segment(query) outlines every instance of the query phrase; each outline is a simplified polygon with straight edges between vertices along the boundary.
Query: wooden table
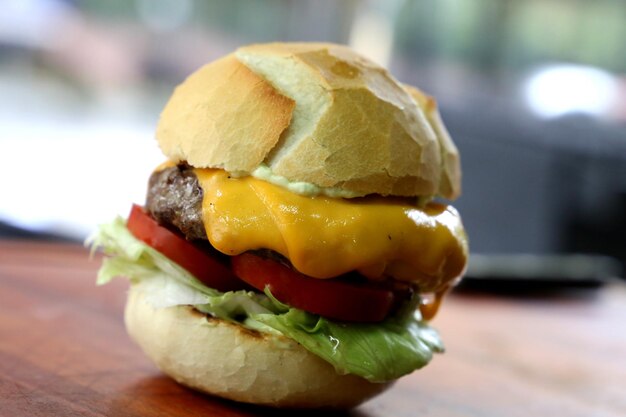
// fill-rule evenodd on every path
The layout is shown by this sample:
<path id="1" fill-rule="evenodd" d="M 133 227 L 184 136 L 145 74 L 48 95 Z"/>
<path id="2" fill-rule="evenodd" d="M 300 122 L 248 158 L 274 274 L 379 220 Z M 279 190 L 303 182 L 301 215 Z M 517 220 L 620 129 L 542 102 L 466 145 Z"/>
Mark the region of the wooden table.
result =
<path id="1" fill-rule="evenodd" d="M 434 323 L 440 329 L 448 349 L 445 355 L 440 355 L 426 368 L 400 380 L 390 391 L 352 411 L 340 415 L 367 417 L 382 416 L 560 416 L 626 416 L 626 289 L 616 284 L 575 297 L 521 298 L 451 294 Z M 0 242 L 0 417 L 30 416 L 246 416 L 295 414 L 237 404 L 194 393 L 160 374 L 124 333 L 122 314 L 127 284 L 123 279 L 98 289 L 94 283 L 98 260 L 88 261 L 87 250 L 73 245 Z"/>

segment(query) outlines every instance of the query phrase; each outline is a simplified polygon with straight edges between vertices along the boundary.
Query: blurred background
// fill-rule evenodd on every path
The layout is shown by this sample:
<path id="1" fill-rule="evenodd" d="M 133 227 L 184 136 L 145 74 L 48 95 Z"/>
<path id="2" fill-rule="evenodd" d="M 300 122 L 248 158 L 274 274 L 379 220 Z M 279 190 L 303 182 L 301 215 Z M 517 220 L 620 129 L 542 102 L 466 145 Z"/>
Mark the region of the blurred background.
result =
<path id="1" fill-rule="evenodd" d="M 386 67 L 401 81 L 417 85 L 437 97 L 445 121 L 462 154 L 464 194 L 455 204 L 463 215 L 474 254 L 470 271 L 476 278 L 516 274 L 509 266 L 518 263 L 526 276 L 580 276 L 587 279 L 621 274 L 626 261 L 626 0 L 427 0 L 347 1 L 233 0 L 0 0 L 0 236 L 82 241 L 95 226 L 129 210 L 131 201 L 143 202 L 148 174 L 163 159 L 153 137 L 159 113 L 175 85 L 200 66 L 244 44 L 271 41 L 330 41 L 348 44 Z"/>

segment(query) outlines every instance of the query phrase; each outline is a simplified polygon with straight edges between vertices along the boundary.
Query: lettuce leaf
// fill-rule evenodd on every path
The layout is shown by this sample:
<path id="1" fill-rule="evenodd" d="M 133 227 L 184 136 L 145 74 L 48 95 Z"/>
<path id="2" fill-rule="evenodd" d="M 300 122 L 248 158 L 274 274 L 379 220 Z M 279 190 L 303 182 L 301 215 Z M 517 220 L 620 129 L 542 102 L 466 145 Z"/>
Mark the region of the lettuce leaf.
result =
<path id="1" fill-rule="evenodd" d="M 193 305 L 201 311 L 222 319 L 234 321 L 238 318 L 255 314 L 268 313 L 273 314 L 276 310 L 275 303 L 268 299 L 265 295 L 243 290 L 224 293 L 206 286 L 187 271 L 153 248 L 135 238 L 127 228 L 122 218 L 117 218 L 112 222 L 102 226 L 87 240 L 93 251 L 100 246 L 108 257 L 104 259 L 97 277 L 97 285 L 103 285 L 118 277 L 126 277 L 135 285 L 140 286 L 148 301 L 156 308 L 161 308 L 179 305 Z"/>
<path id="2" fill-rule="evenodd" d="M 255 319 L 277 330 L 296 341 L 334 366 L 338 372 L 355 374 L 374 382 L 382 382 L 395 379 L 424 366 L 431 360 L 433 353 L 442 352 L 444 348 L 436 331 L 414 317 L 417 298 L 404 307 L 403 311 L 381 323 L 369 324 L 335 322 L 301 310 L 293 308 L 282 314 L 258 314 Z"/>
<path id="3" fill-rule="evenodd" d="M 443 351 L 443 346 L 436 331 L 428 326 L 415 312 L 420 298 L 416 297 L 393 316 L 381 323 L 371 324 L 339 323 L 286 305 L 275 299 L 268 290 L 263 294 L 242 290 L 223 293 L 206 286 L 187 271 L 151 247 L 136 239 L 128 230 L 122 218 L 117 218 L 112 223 L 101 226 L 88 241 L 93 250 L 101 246 L 107 256 L 99 271 L 97 281 L 99 285 L 106 284 L 116 277 L 125 276 L 146 294 L 146 300 L 156 308 L 163 308 L 177 305 L 192 305 L 201 312 L 263 332 L 283 335 L 296 341 L 308 350 L 331 364 L 341 374 L 355 374 L 373 382 L 382 382 L 396 379 L 426 365 L 431 359 L 434 353 Z"/>

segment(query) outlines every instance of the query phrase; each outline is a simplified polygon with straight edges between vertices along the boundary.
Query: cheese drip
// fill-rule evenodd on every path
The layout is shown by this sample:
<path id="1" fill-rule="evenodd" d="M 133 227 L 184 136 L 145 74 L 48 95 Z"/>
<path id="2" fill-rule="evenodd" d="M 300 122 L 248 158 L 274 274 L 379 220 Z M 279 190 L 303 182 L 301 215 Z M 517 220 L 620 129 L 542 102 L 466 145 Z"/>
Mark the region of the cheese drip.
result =
<path id="1" fill-rule="evenodd" d="M 216 249 L 228 255 L 234 255 L 261 248 L 273 250 L 288 258 L 296 270 L 314 278 L 329 279 L 354 270 L 373 280 L 390 276 L 396 279 L 417 283 L 421 291 L 438 291 L 463 273 L 467 260 L 467 242 L 460 218 L 454 207 L 431 203 L 422 208 L 411 205 L 407 199 L 374 196 L 347 200 L 322 196 L 302 196 L 270 183 L 252 177 L 232 178 L 224 170 L 194 169 L 203 191 L 203 219 L 208 239 Z"/>

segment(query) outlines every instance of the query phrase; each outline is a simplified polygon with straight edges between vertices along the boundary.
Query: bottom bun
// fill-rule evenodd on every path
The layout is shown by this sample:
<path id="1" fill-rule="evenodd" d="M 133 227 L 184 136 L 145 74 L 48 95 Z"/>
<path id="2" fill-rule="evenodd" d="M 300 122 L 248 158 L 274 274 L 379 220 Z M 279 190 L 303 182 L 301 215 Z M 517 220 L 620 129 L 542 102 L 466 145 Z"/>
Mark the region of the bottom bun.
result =
<path id="1" fill-rule="evenodd" d="M 140 290 L 131 287 L 125 312 L 125 321 L 128 332 L 155 364 L 165 373 L 183 385 L 211 394 L 236 401 L 278 407 L 301 408 L 350 408 L 385 390 L 391 383 L 372 383 L 355 375 L 339 375 L 331 365 L 308 351 L 296 342 L 283 336 L 271 335 L 246 329 L 239 325 L 205 315 L 189 306 L 181 306 L 156 309 L 146 302 Z"/>

